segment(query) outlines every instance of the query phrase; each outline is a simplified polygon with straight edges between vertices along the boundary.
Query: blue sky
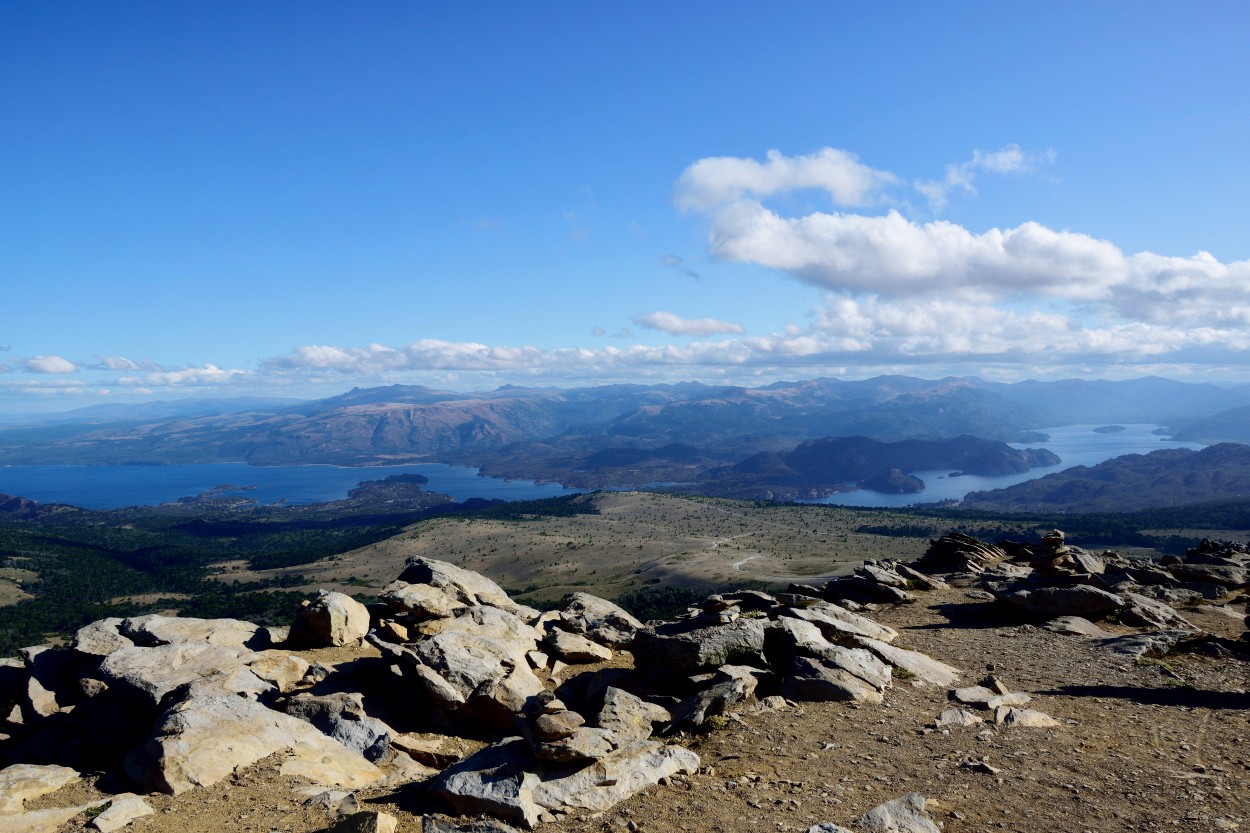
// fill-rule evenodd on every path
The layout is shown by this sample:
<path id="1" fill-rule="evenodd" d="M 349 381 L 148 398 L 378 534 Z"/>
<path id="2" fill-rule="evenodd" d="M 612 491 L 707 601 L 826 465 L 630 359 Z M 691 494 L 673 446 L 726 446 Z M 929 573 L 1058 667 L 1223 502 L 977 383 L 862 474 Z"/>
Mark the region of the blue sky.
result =
<path id="1" fill-rule="evenodd" d="M 1250 163 L 1250 67 L 1243 57 L 1250 7 L 1242 3 L 1159 4 L 789 3 L 764 11 L 758 4 L 410 3 L 17 3 L 0 6 L 0 411 L 57 410 L 108 401 L 235 395 L 321 396 L 359 385 L 414 383 L 457 389 L 631 381 L 768 382 L 782 377 L 971 374 L 998 379 L 1160 375 L 1232 383 L 1250 382 Z"/>

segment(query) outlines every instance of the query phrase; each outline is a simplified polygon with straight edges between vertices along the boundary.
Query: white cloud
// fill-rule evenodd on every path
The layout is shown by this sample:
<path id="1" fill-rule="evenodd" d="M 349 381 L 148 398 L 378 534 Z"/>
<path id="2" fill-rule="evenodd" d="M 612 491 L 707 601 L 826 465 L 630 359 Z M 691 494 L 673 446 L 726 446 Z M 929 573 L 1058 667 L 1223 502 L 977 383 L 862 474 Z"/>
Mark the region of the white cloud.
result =
<path id="1" fill-rule="evenodd" d="M 27 359 L 21 364 L 28 373 L 49 374 L 66 374 L 78 372 L 78 366 L 72 362 L 59 356 L 53 355 L 39 355 Z"/>
<path id="2" fill-rule="evenodd" d="M 632 320 L 638 325 L 647 329 L 659 330 L 674 335 L 691 335 L 703 337 L 717 333 L 738 334 L 746 332 L 740 324 L 726 322 L 711 318 L 685 319 L 668 312 L 656 311 L 651 313 L 635 316 Z"/>
<path id="3" fill-rule="evenodd" d="M 158 371 L 162 369 L 158 364 L 149 360 L 137 362 L 122 356 L 97 356 L 97 364 L 93 365 L 92 369 L 119 371 Z"/>
<path id="4" fill-rule="evenodd" d="M 194 367 L 178 370 L 154 372 L 137 377 L 122 376 L 115 381 L 119 384 L 131 387 L 207 386 L 221 386 L 240 380 L 248 375 L 246 371 L 234 369 L 222 369 L 210 363 L 200 367 Z"/>
<path id="5" fill-rule="evenodd" d="M 776 150 L 770 150 L 764 163 L 749 158 L 727 157 L 712 157 L 699 160 L 684 170 L 676 185 L 675 202 L 681 209 L 704 211 L 747 197 L 763 198 L 779 192 L 801 189 L 825 190 L 836 205 L 857 206 L 873 202 L 883 187 L 899 182 L 894 174 L 864 165 L 854 153 L 827 147 L 814 154 L 789 158 Z"/>
<path id="6" fill-rule="evenodd" d="M 899 295 L 963 292 L 980 297 L 1003 297 L 1021 293 L 1054 295 L 1083 300 L 1106 298 L 1108 285 L 1125 280 L 1128 266 L 1122 253 L 1112 244 L 1082 234 L 1052 230 L 1033 222 L 1008 230 L 993 229 L 978 235 L 945 220 L 919 225 L 893 210 L 882 216 L 815 213 L 797 219 L 784 218 L 755 201 L 743 199 L 727 207 L 715 215 L 708 240 L 713 254 L 725 260 L 756 263 L 785 271 L 805 281 L 832 290 Z"/>
<path id="7" fill-rule="evenodd" d="M 997 151 L 988 152 L 977 149 L 970 160 L 961 163 L 948 165 L 943 180 L 918 180 L 912 185 L 927 198 L 935 211 L 940 211 L 949 205 L 951 191 L 960 191 L 970 194 L 976 194 L 974 181 L 980 173 L 985 172 L 1001 175 L 1033 173 L 1043 166 L 1053 164 L 1055 157 L 1053 149 L 1043 152 L 1023 151 L 1018 144 L 1010 144 Z"/>

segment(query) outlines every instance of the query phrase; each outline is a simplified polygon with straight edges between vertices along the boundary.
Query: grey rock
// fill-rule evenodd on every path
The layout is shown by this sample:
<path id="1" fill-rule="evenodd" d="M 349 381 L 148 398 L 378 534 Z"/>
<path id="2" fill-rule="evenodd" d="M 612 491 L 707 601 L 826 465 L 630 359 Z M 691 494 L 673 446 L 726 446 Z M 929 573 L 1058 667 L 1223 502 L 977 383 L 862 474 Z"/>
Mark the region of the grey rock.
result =
<path id="1" fill-rule="evenodd" d="M 672 718 L 669 712 L 662 707 L 648 702 L 619 688 L 609 686 L 605 693 L 603 706 L 600 710 L 595 722 L 602 728 L 610 730 L 623 743 L 646 740 L 652 735 L 655 725 L 669 722 Z"/>
<path id="2" fill-rule="evenodd" d="M 1130 626 L 1163 629 L 1185 629 L 1197 631 L 1197 628 L 1168 605 L 1135 593 L 1130 592 L 1123 595 L 1127 602 L 1127 607 L 1119 613 L 1119 618 L 1122 623 Z"/>
<path id="3" fill-rule="evenodd" d="M 859 678 L 822 660 L 799 656 L 794 659 L 789 671 L 779 689 L 780 694 L 792 700 L 807 701 L 842 701 L 880 703 L 884 699 L 879 691 Z"/>
<path id="4" fill-rule="evenodd" d="M 649 672 L 662 676 L 688 676 L 730 664 L 763 664 L 764 623 L 760 620 L 743 618 L 724 626 L 699 627 L 680 622 L 645 628 L 637 632 L 631 649 L 636 657 L 645 657 L 645 667 Z"/>
<path id="5" fill-rule="evenodd" d="M 132 752 L 125 761 L 126 772 L 135 782 L 159 791 L 177 795 L 194 787 L 215 784 L 242 766 L 246 766 L 280 751 L 289 753 L 279 772 L 284 775 L 308 777 L 320 783 L 358 789 L 383 777 L 371 763 L 301 720 L 271 710 L 260 704 L 234 695 L 192 697 L 169 710 L 157 723 L 148 739 Z"/>
<path id="6" fill-rule="evenodd" d="M 323 829 L 322 833 L 395 833 L 398 825 L 397 817 L 382 811 L 361 811 L 341 818 L 329 827 Z"/>
<path id="7" fill-rule="evenodd" d="M 210 645 L 243 648 L 260 647 L 257 633 L 259 629 L 257 625 L 236 619 L 203 619 L 188 617 L 173 617 L 155 614 L 124 619 L 118 626 L 118 632 L 135 644 L 150 647 L 174 644 L 202 643 Z"/>
<path id="8" fill-rule="evenodd" d="M 856 828 L 877 833 L 940 833 L 940 828 L 926 812 L 926 798 L 914 792 L 876 807 L 860 818 L 855 824 Z"/>
<path id="9" fill-rule="evenodd" d="M 1060 616 L 1046 623 L 1046 629 L 1056 633 L 1094 638 L 1103 638 L 1111 636 L 1109 632 L 1099 627 L 1085 618 L 1074 616 Z"/>
<path id="10" fill-rule="evenodd" d="M 878 640 L 864 637 L 854 637 L 853 643 L 870 651 L 892 667 L 905 671 L 921 684 L 945 687 L 953 684 L 962 673 L 959 669 L 934 659 L 923 653 L 897 647 Z"/>
<path id="11" fill-rule="evenodd" d="M 559 614 L 561 625 L 565 630 L 586 636 L 596 642 L 611 648 L 625 647 L 632 642 L 635 633 L 644 626 L 642 622 L 614 603 L 586 593 L 576 592 L 563 597 Z"/>
<path id="12" fill-rule="evenodd" d="M 1121 610 L 1126 604 L 1126 600 L 1121 596 L 1087 585 L 1078 585 L 1067 587 L 1057 586 L 1041 587 L 1030 590 L 1018 590 L 997 595 L 999 600 L 1024 612 L 1049 618 L 1071 615 L 1097 618 Z"/>
<path id="13" fill-rule="evenodd" d="M 1054 718 L 1040 711 L 1016 708 L 1005 706 L 996 710 L 995 722 L 1004 727 L 1052 728 L 1061 725 Z"/>
<path id="14" fill-rule="evenodd" d="M 565 662 L 577 664 L 610 660 L 613 654 L 610 648 L 579 635 L 556 628 L 549 631 L 542 643 L 549 652 Z"/>
<path id="15" fill-rule="evenodd" d="M 132 793 L 123 793 L 113 797 L 107 809 L 102 812 L 89 822 L 88 826 L 104 833 L 111 833 L 124 827 L 136 819 L 153 814 L 154 810 L 143 798 Z"/>
<path id="16" fill-rule="evenodd" d="M 82 654 L 103 658 L 114 651 L 134 644 L 132 640 L 121 634 L 120 628 L 123 618 L 111 617 L 93 622 L 78 630 L 72 643 L 72 648 Z"/>
<path id="17" fill-rule="evenodd" d="M 965 709 L 951 708 L 943 711 L 935 720 L 935 727 L 942 728 L 951 726 L 966 727 L 977 725 L 983 722 L 982 718 Z"/>
<path id="18" fill-rule="evenodd" d="M 837 605 L 827 602 L 821 602 L 813 606 L 800 608 L 791 607 L 784 615 L 808 622 L 818 627 L 827 639 L 835 641 L 847 636 L 861 636 L 885 642 L 891 642 L 898 637 L 897 631 Z"/>
<path id="19" fill-rule="evenodd" d="M 36 799 L 53 792 L 80 779 L 80 774 L 72 768 L 55 765 L 13 764 L 0 770 L 0 814 L 18 813 L 24 810 L 26 801 Z"/>
<path id="20" fill-rule="evenodd" d="M 469 606 L 486 605 L 506 610 L 527 623 L 538 617 L 538 611 L 515 602 L 493 581 L 475 572 L 461 568 L 446 562 L 417 557 L 407 559 L 405 569 L 396 580 L 410 584 L 423 584 L 435 587 L 456 601 Z"/>
<path id="21" fill-rule="evenodd" d="M 245 666 L 257 656 L 246 649 L 235 646 L 213 645 L 206 642 L 194 642 L 145 647 L 134 645 L 117 650 L 107 656 L 99 668 L 99 676 L 112 688 L 120 688 L 155 706 L 173 690 L 192 683 L 212 682 L 224 691 L 237 694 L 256 693 L 272 689 L 271 685 L 254 674 Z"/>
<path id="22" fill-rule="evenodd" d="M 1108 638 L 1100 641 L 1099 644 L 1115 653 L 1135 659 L 1164 657 L 1182 641 L 1195 637 L 1194 632 L 1183 630 L 1170 630 L 1151 633 L 1133 634 Z"/>

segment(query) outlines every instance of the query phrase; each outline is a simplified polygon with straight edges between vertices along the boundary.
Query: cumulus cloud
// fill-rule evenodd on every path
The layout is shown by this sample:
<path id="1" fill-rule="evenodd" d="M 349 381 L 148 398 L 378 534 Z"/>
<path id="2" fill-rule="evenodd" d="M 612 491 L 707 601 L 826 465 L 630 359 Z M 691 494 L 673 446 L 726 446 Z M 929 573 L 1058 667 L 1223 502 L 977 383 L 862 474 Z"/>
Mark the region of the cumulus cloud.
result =
<path id="1" fill-rule="evenodd" d="M 857 206 L 871 203 L 884 187 L 899 181 L 891 172 L 874 169 L 860 162 L 856 155 L 847 151 L 826 147 L 816 153 L 804 156 L 788 157 L 776 150 L 767 151 L 765 163 L 750 158 L 714 157 L 701 159 L 690 166 L 680 176 L 675 189 L 675 203 L 683 210 L 705 211 L 747 197 L 759 199 L 781 192 L 799 189 L 815 189 L 825 191 L 836 205 Z"/>
<path id="2" fill-rule="evenodd" d="M 912 186 L 926 197 L 935 211 L 940 211 L 948 206 L 951 192 L 959 191 L 969 194 L 976 194 L 975 179 L 983 172 L 1002 175 L 1032 173 L 1044 166 L 1053 164 L 1055 157 L 1053 149 L 1044 152 L 1024 151 L 1016 144 L 1010 144 L 997 151 L 987 152 L 978 149 L 974 151 L 971 159 L 961 163 L 948 165 L 944 177 L 940 180 L 917 180 Z"/>
<path id="3" fill-rule="evenodd" d="M 57 355 L 39 355 L 27 359 L 21 364 L 26 372 L 41 374 L 66 374 L 78 372 L 79 367 L 74 363 Z"/>
<path id="4" fill-rule="evenodd" d="M 635 316 L 632 320 L 638 325 L 646 329 L 659 330 L 674 335 L 690 335 L 703 337 L 717 333 L 740 334 L 746 332 L 740 324 L 726 322 L 711 318 L 685 319 L 668 312 L 656 311 L 651 313 Z"/>
<path id="5" fill-rule="evenodd" d="M 1006 296 L 1021 292 L 1050 294 L 1084 300 L 1106 297 L 1108 285 L 1125 280 L 1127 266 L 1123 254 L 1112 244 L 1083 234 L 1052 230 L 1033 222 L 1015 228 L 975 234 L 960 226 L 943 220 L 919 225 L 893 210 L 882 216 L 820 212 L 797 218 L 785 218 L 753 200 L 743 199 L 716 213 L 709 238 L 711 253 L 725 260 L 756 263 L 782 270 L 825 289 L 898 295 L 928 294 L 966 291 L 979 296 Z"/>

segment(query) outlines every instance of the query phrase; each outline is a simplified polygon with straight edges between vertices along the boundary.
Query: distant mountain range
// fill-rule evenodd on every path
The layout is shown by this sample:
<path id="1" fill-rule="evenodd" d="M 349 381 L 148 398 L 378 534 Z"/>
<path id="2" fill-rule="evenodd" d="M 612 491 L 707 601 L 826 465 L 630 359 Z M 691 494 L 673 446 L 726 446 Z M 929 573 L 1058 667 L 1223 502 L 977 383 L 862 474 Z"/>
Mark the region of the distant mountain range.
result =
<path id="1" fill-rule="evenodd" d="M 317 463 L 361 465 L 433 461 L 479 466 L 485 474 L 559 482 L 585 488 L 670 482 L 711 484 L 722 476 L 745 486 L 747 460 L 786 488 L 819 487 L 841 477 L 891 488 L 908 488 L 908 482 L 890 474 L 936 467 L 975 471 L 955 443 L 936 464 L 921 445 L 906 446 L 903 456 L 873 450 L 871 470 L 804 462 L 807 458 L 831 461 L 850 447 L 825 438 L 855 438 L 880 443 L 961 438 L 1010 443 L 1026 436 L 1026 431 L 1055 425 L 1153 422 L 1183 430 L 1250 407 L 1250 390 L 1149 378 L 1123 382 L 1083 381 L 995 383 L 973 378 L 920 379 L 906 376 L 883 376 L 856 382 L 825 378 L 777 383 L 755 388 L 701 384 L 619 385 L 568 389 L 505 387 L 486 392 L 449 392 L 414 385 L 358 389 L 320 401 L 194 400 L 134 406 L 95 406 L 32 425 L 0 425 L 0 464 L 85 464 L 246 462 L 262 465 Z M 1233 417 L 1214 436 L 1239 427 Z"/>

